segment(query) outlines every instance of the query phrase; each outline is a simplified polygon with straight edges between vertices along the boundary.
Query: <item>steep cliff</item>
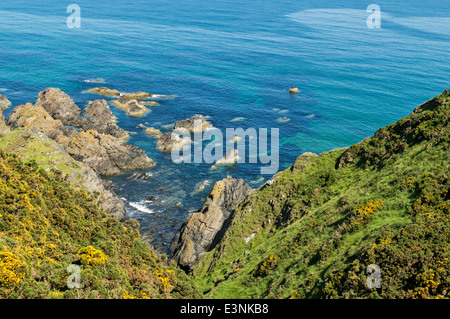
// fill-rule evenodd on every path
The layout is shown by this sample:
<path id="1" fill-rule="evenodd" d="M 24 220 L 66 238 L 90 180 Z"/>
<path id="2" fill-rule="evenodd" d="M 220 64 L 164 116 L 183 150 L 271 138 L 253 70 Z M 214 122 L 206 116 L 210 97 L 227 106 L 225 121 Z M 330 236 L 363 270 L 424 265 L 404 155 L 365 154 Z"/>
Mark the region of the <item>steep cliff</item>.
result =
<path id="1" fill-rule="evenodd" d="M 183 268 L 187 270 L 191 269 L 200 256 L 211 249 L 222 234 L 227 225 L 227 221 L 235 206 L 245 198 L 252 190 L 250 186 L 241 179 L 234 179 L 228 177 L 215 184 L 211 192 L 200 211 L 191 214 L 182 226 L 180 232 L 174 237 L 171 248 L 171 253 L 175 261 Z"/>

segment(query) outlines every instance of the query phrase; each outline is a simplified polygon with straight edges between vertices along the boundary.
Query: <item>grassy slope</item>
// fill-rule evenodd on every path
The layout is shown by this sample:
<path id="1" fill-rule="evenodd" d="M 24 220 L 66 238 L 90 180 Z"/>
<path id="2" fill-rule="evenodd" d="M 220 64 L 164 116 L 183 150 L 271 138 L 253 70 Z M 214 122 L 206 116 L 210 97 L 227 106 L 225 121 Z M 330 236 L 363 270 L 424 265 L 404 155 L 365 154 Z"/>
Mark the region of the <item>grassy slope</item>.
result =
<path id="1" fill-rule="evenodd" d="M 145 244 L 139 240 L 138 223 L 132 220 L 122 223 L 103 213 L 89 194 L 82 190 L 74 189 L 63 176 L 77 168 L 76 163 L 67 154 L 57 151 L 51 141 L 36 139 L 22 147 L 21 139 L 28 135 L 24 130 L 16 130 L 0 139 L 0 298 L 184 298 L 201 297 L 191 278 L 172 263 L 167 264 L 165 256 L 159 256 Z M 70 274 L 66 270 L 71 263 L 81 266 L 81 289 L 68 289 L 66 282 Z M 8 155 L 4 151 L 17 153 L 25 162 L 20 161 L 16 155 Z"/>
<path id="2" fill-rule="evenodd" d="M 73 170 L 79 168 L 76 161 L 69 155 L 55 142 L 44 135 L 35 133 L 31 133 L 28 129 L 18 128 L 8 134 L 0 138 L 0 149 L 7 153 L 11 153 L 29 161 L 33 160 L 38 163 L 41 168 L 46 169 L 56 168 L 64 174 L 71 174 Z M 31 139 L 28 137 L 34 137 Z"/>
<path id="3" fill-rule="evenodd" d="M 235 210 L 232 222 L 221 242 L 201 259 L 194 270 L 194 275 L 208 297 L 221 298 L 410 298 L 448 297 L 447 292 L 450 287 L 450 246 L 449 233 L 450 200 L 448 189 L 450 92 L 446 92 L 425 103 L 409 116 L 376 132 L 375 136 L 349 148 L 324 153 L 319 156 L 301 156 L 291 168 L 274 176 L 273 185 L 260 188 Z M 374 263 L 381 267 L 382 290 L 372 291 L 366 287 L 366 267 Z M 255 237 L 246 244 L 244 239 L 255 233 Z"/>

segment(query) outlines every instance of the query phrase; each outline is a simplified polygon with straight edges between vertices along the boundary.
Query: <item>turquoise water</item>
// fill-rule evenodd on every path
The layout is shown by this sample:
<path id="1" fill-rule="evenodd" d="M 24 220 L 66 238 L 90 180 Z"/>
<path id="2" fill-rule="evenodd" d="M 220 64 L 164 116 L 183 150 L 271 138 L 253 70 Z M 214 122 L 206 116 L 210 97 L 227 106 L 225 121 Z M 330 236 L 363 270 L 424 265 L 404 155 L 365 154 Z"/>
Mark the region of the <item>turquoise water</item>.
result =
<path id="1" fill-rule="evenodd" d="M 157 128 L 197 114 L 209 115 L 214 126 L 224 130 L 229 127 L 280 128 L 280 170 L 289 167 L 298 155 L 306 151 L 319 153 L 358 142 L 379 128 L 409 114 L 415 106 L 449 88 L 450 42 L 450 21 L 447 1 L 377 1 L 382 11 L 381 29 L 369 29 L 366 24 L 368 3 L 360 1 L 251 1 L 205 1 L 193 0 L 180 2 L 154 1 L 75 1 L 81 8 L 81 29 L 69 29 L 66 25 L 68 3 L 54 0 L 37 2 L 30 1 L 12 1 L 0 4 L 0 93 L 5 95 L 16 105 L 36 100 L 38 92 L 48 87 L 58 87 L 73 97 L 76 103 L 83 108 L 92 100 L 100 97 L 83 91 L 96 86 L 106 86 L 128 92 L 140 91 L 177 96 L 163 100 L 142 118 L 131 118 L 118 109 L 111 107 L 118 118 L 120 127 L 135 132 L 129 142 L 142 148 L 158 163 L 149 181 L 136 181 L 128 179 L 132 172 L 111 179 L 116 183 L 118 194 L 127 200 L 129 216 L 141 222 L 141 231 L 153 233 L 156 246 L 164 249 L 191 210 L 198 209 L 214 182 L 227 176 L 242 177 L 255 188 L 269 178 L 260 174 L 260 164 L 244 164 L 212 171 L 209 164 L 173 164 L 169 155 L 156 151 L 156 141 L 137 126 L 142 122 Z M 195 189 L 204 179 L 211 182 L 205 191 L 196 193 Z M 294 84 L 302 91 L 293 97 L 287 91 Z M 106 82 L 100 85 L 85 82 L 94 78 L 103 78 Z M 286 122 L 276 121 L 283 115 L 291 119 Z M 229 122 L 235 117 L 244 117 L 242 122 Z M 154 202 L 144 200 L 147 196 L 157 196 Z"/>

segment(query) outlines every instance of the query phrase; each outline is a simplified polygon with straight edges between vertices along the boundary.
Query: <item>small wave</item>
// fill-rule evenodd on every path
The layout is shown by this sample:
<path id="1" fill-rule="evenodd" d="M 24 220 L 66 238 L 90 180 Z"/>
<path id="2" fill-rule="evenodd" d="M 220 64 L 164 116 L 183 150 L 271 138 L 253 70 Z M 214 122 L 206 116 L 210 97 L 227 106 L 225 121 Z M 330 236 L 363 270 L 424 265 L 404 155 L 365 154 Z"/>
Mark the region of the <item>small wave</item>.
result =
<path id="1" fill-rule="evenodd" d="M 139 211 L 145 213 L 149 214 L 153 214 L 154 212 L 154 211 L 148 208 L 144 205 L 143 206 L 143 202 L 142 201 L 137 203 L 135 202 L 129 202 L 129 205 Z"/>

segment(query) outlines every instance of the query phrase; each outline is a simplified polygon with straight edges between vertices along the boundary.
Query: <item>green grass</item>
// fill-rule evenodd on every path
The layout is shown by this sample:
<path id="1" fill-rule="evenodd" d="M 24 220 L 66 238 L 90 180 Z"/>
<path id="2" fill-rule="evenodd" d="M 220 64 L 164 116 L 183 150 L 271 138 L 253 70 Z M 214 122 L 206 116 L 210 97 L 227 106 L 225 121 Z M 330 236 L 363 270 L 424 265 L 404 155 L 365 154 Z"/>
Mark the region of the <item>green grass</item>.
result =
<path id="1" fill-rule="evenodd" d="M 350 147 L 307 158 L 301 156 L 291 168 L 276 175 L 274 184 L 254 192 L 246 202 L 239 205 L 234 213 L 231 224 L 220 243 L 201 258 L 194 269 L 193 274 L 208 298 L 422 298 L 447 297 L 449 264 L 445 260 L 450 257 L 448 246 L 449 225 L 448 221 L 449 197 L 448 193 L 449 115 L 450 94 L 447 92 L 427 102 L 409 116 L 376 132 L 374 136 Z M 383 272 L 385 286 L 378 292 L 369 290 L 365 285 L 366 267 L 372 263 L 379 264 Z M 270 253 L 280 257 L 277 267 L 262 277 L 254 276 L 253 271 Z M 355 224 L 355 210 L 378 200 L 383 200 L 383 207 Z M 412 228 L 416 229 L 418 237 L 407 241 L 405 231 Z M 420 210 L 417 203 L 433 197 L 434 205 L 428 203 Z M 434 270 L 436 286 L 424 278 Z M 247 245 L 244 239 L 253 233 L 257 234 Z M 437 267 L 443 261 L 445 266 Z M 379 244 L 387 240 L 388 244 Z M 244 256 L 246 250 L 251 252 Z"/>

